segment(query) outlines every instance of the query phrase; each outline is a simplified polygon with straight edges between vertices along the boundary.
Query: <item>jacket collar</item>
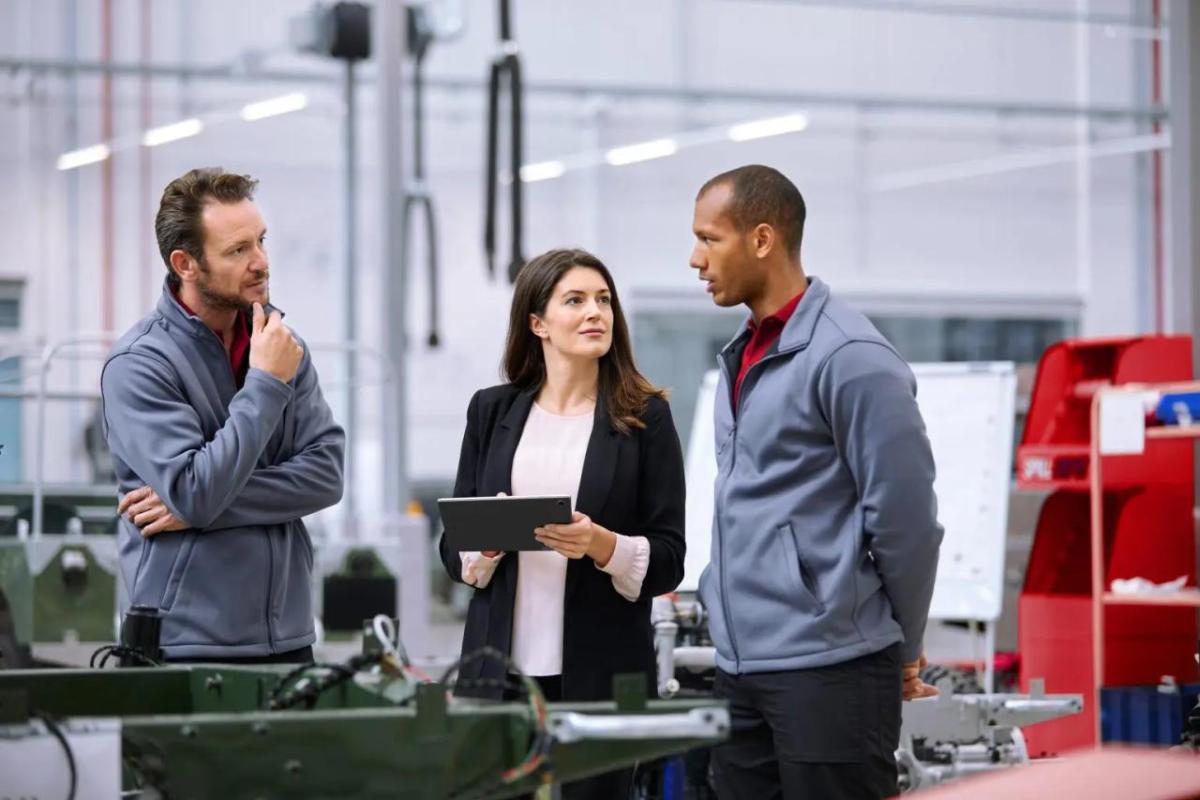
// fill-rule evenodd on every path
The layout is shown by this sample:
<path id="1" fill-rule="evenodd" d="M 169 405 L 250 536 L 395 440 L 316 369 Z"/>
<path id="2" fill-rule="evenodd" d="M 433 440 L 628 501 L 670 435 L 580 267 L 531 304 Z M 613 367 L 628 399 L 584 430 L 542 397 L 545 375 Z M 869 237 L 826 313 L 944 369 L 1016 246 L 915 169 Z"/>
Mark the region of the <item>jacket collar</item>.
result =
<path id="1" fill-rule="evenodd" d="M 816 324 L 830 296 L 829 287 L 818 277 L 810 275 L 805 293 L 780 334 L 775 352 L 783 352 L 806 347 L 811 341 Z M 722 348 L 721 355 L 725 356 L 744 338 L 748 338 L 751 334 L 749 323 L 753 317 L 748 316 L 736 335 Z"/>
<path id="2" fill-rule="evenodd" d="M 810 343 L 817 323 L 830 296 L 830 291 L 827 285 L 817 277 L 813 276 L 808 278 L 808 287 L 795 310 L 780 335 L 779 351 L 803 348 Z"/>
<path id="3" fill-rule="evenodd" d="M 170 323 L 194 337 L 206 337 L 214 335 L 213 331 L 198 317 L 184 309 L 175 296 L 166 280 L 164 280 L 161 294 L 156 307 L 158 312 Z M 263 307 L 267 315 L 275 311 L 279 311 L 282 317 L 284 311 L 269 303 Z"/>

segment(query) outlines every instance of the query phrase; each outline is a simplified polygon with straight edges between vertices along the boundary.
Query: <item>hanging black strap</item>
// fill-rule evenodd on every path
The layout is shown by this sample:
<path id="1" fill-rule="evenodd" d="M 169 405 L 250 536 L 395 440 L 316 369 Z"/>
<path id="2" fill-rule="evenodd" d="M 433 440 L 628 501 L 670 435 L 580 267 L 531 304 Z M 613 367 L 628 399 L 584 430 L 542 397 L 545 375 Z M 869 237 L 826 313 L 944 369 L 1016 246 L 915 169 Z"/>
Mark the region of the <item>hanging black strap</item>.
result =
<path id="1" fill-rule="evenodd" d="M 509 139 L 510 148 L 508 170 L 510 175 L 511 253 L 507 270 L 510 282 L 515 281 L 516 274 L 524 264 L 523 247 L 523 190 L 520 178 L 520 168 L 523 162 L 523 139 L 522 110 L 523 88 L 519 56 L 512 33 L 510 0 L 499 0 L 499 21 L 501 53 L 491 64 L 488 85 L 488 100 L 484 244 L 488 274 L 495 277 L 497 194 L 499 171 L 499 107 L 503 82 L 507 89 L 510 100 Z"/>
<path id="2" fill-rule="evenodd" d="M 523 152 L 522 107 L 523 91 L 521 67 L 518 55 L 514 52 L 506 56 L 511 91 L 510 168 L 512 178 L 510 185 L 511 225 L 511 258 L 508 268 L 509 283 L 515 283 L 518 271 L 524 266 L 525 260 L 523 254 L 523 183 L 520 177 L 520 168 L 523 163 Z"/>
<path id="3" fill-rule="evenodd" d="M 498 112 L 501 63 L 495 60 L 490 67 L 488 91 L 488 128 L 485 183 L 485 220 L 484 243 L 487 270 L 490 277 L 495 277 L 496 204 L 496 199 L 498 172 Z"/>

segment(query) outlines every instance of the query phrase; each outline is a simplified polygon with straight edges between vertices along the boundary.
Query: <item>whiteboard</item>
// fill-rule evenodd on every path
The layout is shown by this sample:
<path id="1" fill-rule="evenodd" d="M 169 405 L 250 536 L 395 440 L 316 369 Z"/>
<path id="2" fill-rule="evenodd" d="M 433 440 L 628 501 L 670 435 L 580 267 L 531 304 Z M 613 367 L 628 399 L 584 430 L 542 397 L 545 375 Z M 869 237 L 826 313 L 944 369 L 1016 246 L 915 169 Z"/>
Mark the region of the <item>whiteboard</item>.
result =
<path id="1" fill-rule="evenodd" d="M 918 404 L 927 428 L 937 472 L 934 487 L 938 500 L 938 517 L 945 530 L 930 614 L 930 618 L 995 621 L 1001 613 L 1005 548 L 1012 453 L 1016 378 L 1012 362 L 911 364 L 918 386 Z M 681 591 L 697 591 L 699 577 L 710 558 L 713 493 L 716 470 L 712 412 L 719 374 L 714 369 L 705 375 L 699 391 L 686 460 L 687 482 L 686 526 L 688 545 Z"/>

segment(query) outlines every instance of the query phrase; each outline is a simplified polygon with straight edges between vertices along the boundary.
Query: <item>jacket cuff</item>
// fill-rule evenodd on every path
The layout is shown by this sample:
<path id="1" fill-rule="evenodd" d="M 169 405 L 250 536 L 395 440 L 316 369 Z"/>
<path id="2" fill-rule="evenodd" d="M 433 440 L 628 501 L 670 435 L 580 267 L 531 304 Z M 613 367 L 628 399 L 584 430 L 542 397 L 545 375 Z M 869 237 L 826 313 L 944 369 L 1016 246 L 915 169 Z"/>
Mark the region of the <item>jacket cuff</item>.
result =
<path id="1" fill-rule="evenodd" d="M 901 656 L 903 664 L 913 663 L 919 660 L 924 650 L 923 640 L 918 639 L 911 644 L 906 637 L 906 641 L 901 645 Z"/>
<path id="2" fill-rule="evenodd" d="M 504 556 L 503 551 L 493 558 L 486 557 L 477 551 L 460 552 L 462 567 L 462 580 L 466 583 L 480 589 L 484 588 L 489 584 L 499 560 Z"/>
<path id="3" fill-rule="evenodd" d="M 596 565 L 598 569 L 611 575 L 614 588 L 626 599 L 632 602 L 637 600 L 641 591 L 641 586 L 648 570 L 650 553 L 649 539 L 642 536 L 628 536 L 614 532 L 616 544 L 613 554 L 605 566 Z"/>
<path id="4" fill-rule="evenodd" d="M 280 380 L 264 370 L 253 368 L 248 368 L 243 388 L 252 381 L 279 395 L 285 400 L 290 399 L 293 392 L 293 385 Z"/>

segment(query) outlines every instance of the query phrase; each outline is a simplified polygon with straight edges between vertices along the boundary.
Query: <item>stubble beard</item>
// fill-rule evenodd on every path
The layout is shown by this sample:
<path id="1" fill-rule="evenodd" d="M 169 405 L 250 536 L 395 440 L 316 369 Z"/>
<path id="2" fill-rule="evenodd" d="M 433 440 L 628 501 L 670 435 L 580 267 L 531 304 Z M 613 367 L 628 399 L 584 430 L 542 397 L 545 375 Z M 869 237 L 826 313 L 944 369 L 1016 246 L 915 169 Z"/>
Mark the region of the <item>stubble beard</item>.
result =
<path id="1" fill-rule="evenodd" d="M 197 282 L 197 290 L 203 302 L 208 308 L 218 311 L 227 311 L 250 312 L 252 304 L 244 300 L 240 294 L 225 293 L 212 287 L 207 268 L 201 262 L 200 269 L 202 276 Z M 269 301 L 265 297 L 264 304 Z"/>

